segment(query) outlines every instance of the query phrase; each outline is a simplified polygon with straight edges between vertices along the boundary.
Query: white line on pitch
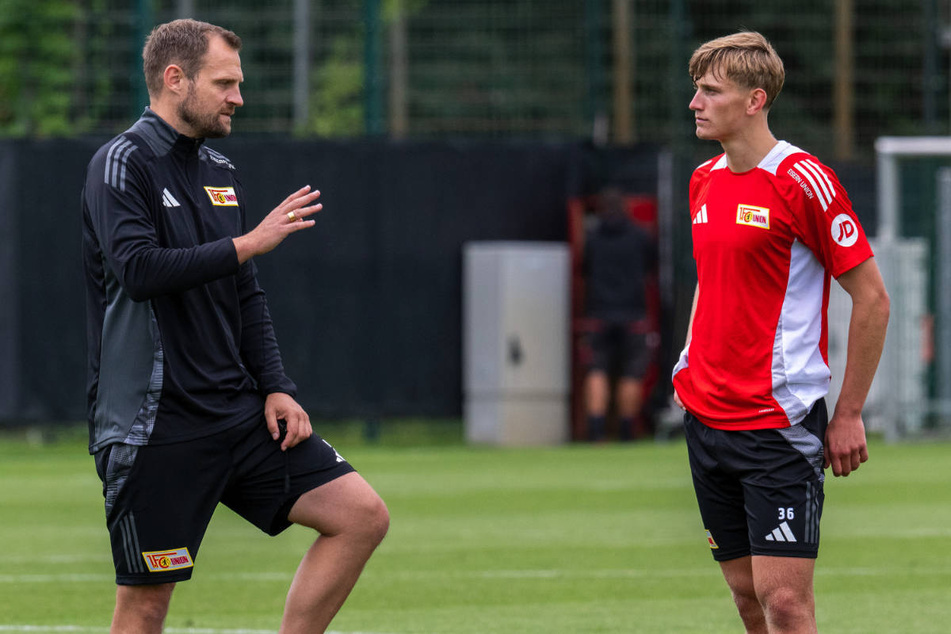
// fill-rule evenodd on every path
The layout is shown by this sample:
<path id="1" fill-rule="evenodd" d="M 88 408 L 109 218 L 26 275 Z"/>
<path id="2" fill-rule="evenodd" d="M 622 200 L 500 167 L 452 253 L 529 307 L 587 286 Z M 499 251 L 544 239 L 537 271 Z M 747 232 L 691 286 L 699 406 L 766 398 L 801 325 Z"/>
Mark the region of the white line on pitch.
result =
<path id="1" fill-rule="evenodd" d="M 88 627 L 81 625 L 0 625 L 0 632 L 17 632 L 33 634 L 99 634 L 110 631 L 108 627 Z M 234 630 L 215 628 L 193 627 L 167 627 L 164 631 L 168 634 L 274 634 L 274 630 L 256 630 L 238 629 Z M 381 634 L 370 632 L 352 632 L 328 631 L 327 634 Z"/>
<path id="2" fill-rule="evenodd" d="M 701 575 L 719 576 L 719 569 L 713 566 L 698 566 L 697 568 L 660 570 L 650 569 L 599 569 L 577 570 L 553 569 L 446 571 L 408 570 L 391 573 L 392 578 L 411 579 L 439 577 L 448 578 L 505 579 L 542 579 L 565 578 L 588 579 L 633 579 L 645 577 L 658 578 L 671 578 L 694 577 Z M 0 584 L 114 582 L 114 576 L 110 574 L 36 574 L 6 575 L 0 574 Z M 917 575 L 941 572 L 933 568 L 924 570 L 890 567 L 827 567 L 819 565 L 816 570 L 817 576 L 835 576 L 858 577 L 887 576 L 899 574 Z M 201 575 L 203 580 L 245 580 L 251 582 L 289 583 L 293 576 L 290 572 L 262 572 L 253 573 L 213 573 Z M 4 626 L 0 625 L 0 632 L 4 631 Z"/>

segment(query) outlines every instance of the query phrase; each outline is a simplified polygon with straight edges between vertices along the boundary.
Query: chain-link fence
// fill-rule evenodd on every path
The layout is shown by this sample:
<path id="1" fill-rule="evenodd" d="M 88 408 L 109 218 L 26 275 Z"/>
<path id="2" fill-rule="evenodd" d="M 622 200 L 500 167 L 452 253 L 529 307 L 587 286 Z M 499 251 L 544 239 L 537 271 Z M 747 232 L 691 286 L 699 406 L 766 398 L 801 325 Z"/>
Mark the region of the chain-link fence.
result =
<path id="1" fill-rule="evenodd" d="M 787 85 L 772 115 L 774 130 L 819 154 L 841 158 L 870 157 L 873 140 L 882 135 L 949 132 L 949 64 L 951 7 L 941 0 L 855 2 L 851 0 L 662 0 L 252 0 L 0 0 L 0 132 L 11 135 L 107 134 L 121 130 L 147 103 L 139 60 L 143 39 L 155 23 L 187 15 L 229 27 L 244 38 L 245 106 L 235 123 L 240 131 L 340 137 L 379 134 L 415 138 L 476 137 L 583 138 L 620 142 L 685 143 L 691 136 L 689 102 L 691 87 L 685 68 L 690 53 L 699 42 L 745 28 L 763 31 L 787 63 Z"/>

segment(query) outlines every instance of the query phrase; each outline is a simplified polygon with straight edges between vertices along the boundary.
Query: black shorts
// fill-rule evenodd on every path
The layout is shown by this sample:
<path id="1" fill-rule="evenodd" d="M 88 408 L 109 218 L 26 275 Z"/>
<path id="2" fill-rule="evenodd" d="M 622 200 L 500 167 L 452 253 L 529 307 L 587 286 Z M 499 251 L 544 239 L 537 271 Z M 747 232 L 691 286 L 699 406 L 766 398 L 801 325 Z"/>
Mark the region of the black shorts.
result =
<path id="1" fill-rule="evenodd" d="M 823 445 L 827 423 L 825 400 L 819 400 L 801 423 L 788 428 L 747 431 L 723 431 L 706 426 L 689 413 L 685 414 L 685 433 L 695 491 L 711 551 L 715 560 L 724 561 L 748 555 L 760 555 L 817 558 L 819 542 L 819 527 L 824 499 Z"/>
<path id="2" fill-rule="evenodd" d="M 600 320 L 593 320 L 586 335 L 585 340 L 590 357 L 588 366 L 590 371 L 601 371 L 608 374 L 627 378 L 642 379 L 646 373 L 651 360 L 651 355 L 642 321 L 614 320 Z"/>
<path id="3" fill-rule="evenodd" d="M 203 536 L 217 504 L 221 502 L 266 533 L 274 536 L 290 526 L 287 516 L 292 506 L 302 494 L 354 470 L 328 443 L 316 435 L 285 452 L 280 451 L 280 442 L 272 439 L 263 418 L 212 435 L 179 443 L 145 446 L 114 444 L 104 448 L 95 455 L 97 471 L 103 482 L 107 524 L 110 533 L 117 585 L 159 584 L 189 579 Z"/>

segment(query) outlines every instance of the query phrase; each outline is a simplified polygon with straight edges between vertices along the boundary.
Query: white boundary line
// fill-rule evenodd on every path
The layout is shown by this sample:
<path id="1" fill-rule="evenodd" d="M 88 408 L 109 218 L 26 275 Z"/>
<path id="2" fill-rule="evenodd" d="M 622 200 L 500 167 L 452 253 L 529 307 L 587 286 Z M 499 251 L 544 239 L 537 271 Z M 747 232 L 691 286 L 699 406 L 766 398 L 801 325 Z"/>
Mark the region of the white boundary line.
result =
<path id="1" fill-rule="evenodd" d="M 26 633 L 37 634 L 100 634 L 109 632 L 109 627 L 98 627 L 67 625 L 0 625 L 0 632 Z M 171 627 L 163 629 L 166 634 L 274 634 L 274 630 L 244 629 L 194 628 L 179 628 Z M 329 631 L 325 634 L 380 634 L 382 633 Z"/>
<path id="2" fill-rule="evenodd" d="M 557 569 L 530 569 L 441 572 L 425 571 L 404 571 L 393 573 L 393 577 L 400 579 L 426 579 L 438 576 L 447 579 L 537 579 L 569 578 L 585 579 L 661 577 L 672 578 L 707 576 L 720 576 L 720 570 L 714 566 L 699 566 L 695 567 L 660 570 L 633 568 L 579 570 Z M 114 582 L 113 574 L 0 574 L 0 586 L 7 584 L 42 583 L 67 583 Z M 841 567 L 829 567 L 819 564 L 816 568 L 816 575 L 865 577 L 872 576 L 889 576 L 897 573 L 912 574 L 929 574 L 936 572 L 935 567 L 925 571 L 897 566 Z M 203 575 L 204 579 L 226 578 L 230 580 L 241 579 L 257 582 L 272 582 L 289 583 L 294 575 L 290 573 L 268 572 L 240 573 L 235 575 L 215 574 Z M 3 629 L 8 626 L 0 624 L 0 632 L 10 631 Z M 944 572 L 949 569 L 945 567 L 938 572 Z"/>
<path id="3" fill-rule="evenodd" d="M 79 573 L 60 573 L 58 574 L 0 574 L 0 584 L 9 583 L 77 583 L 100 582 L 114 582 L 115 574 Z M 260 573 L 215 574 L 203 575 L 203 578 L 212 579 L 218 578 L 232 580 L 244 580 L 262 582 L 274 582 L 289 583 L 293 578 L 293 572 L 276 572 L 272 573 L 264 572 Z"/>

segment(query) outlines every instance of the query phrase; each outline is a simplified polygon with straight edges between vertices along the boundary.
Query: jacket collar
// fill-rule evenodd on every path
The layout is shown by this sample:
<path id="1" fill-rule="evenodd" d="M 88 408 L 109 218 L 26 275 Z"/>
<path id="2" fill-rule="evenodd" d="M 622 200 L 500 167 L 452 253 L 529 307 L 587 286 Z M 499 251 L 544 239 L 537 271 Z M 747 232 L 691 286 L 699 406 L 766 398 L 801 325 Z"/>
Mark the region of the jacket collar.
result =
<path id="1" fill-rule="evenodd" d="M 204 142 L 205 138 L 194 138 L 186 136 L 180 133 L 147 106 L 141 117 L 129 130 L 142 138 L 157 155 L 163 155 L 175 151 L 191 154 L 196 153 Z"/>

